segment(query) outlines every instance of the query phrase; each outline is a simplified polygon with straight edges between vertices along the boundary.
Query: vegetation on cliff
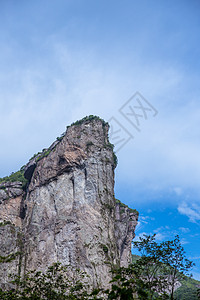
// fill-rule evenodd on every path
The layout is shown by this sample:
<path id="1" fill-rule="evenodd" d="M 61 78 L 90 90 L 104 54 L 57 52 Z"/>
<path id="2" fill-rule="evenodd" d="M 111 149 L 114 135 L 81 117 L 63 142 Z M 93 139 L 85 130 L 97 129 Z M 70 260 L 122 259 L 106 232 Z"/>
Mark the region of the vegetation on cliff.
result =
<path id="1" fill-rule="evenodd" d="M 155 235 L 152 236 L 146 236 L 133 243 L 136 248 L 141 252 L 141 256 L 134 256 L 132 265 L 131 263 L 128 268 L 112 268 L 113 277 L 110 288 L 106 290 L 100 289 L 93 289 L 87 283 L 87 277 L 86 273 L 76 270 L 69 266 L 63 266 L 57 263 L 49 267 L 45 274 L 39 271 L 32 271 L 26 274 L 24 278 L 17 276 L 13 276 L 12 285 L 13 289 L 7 291 L 0 289 L 0 297 L 2 300 L 27 299 L 35 300 L 72 299 L 109 300 L 128 300 L 139 299 L 146 300 L 150 299 L 159 300 L 170 299 L 193 300 L 198 299 L 198 286 L 199 282 L 187 277 L 188 272 L 194 264 L 185 257 L 185 252 L 177 235 L 174 240 L 157 243 L 155 239 Z M 178 279 L 181 283 L 181 287 L 175 290 L 175 285 Z"/>
<path id="2" fill-rule="evenodd" d="M 1 183 L 10 182 L 22 182 L 23 188 L 27 183 L 27 181 L 25 177 L 24 176 L 24 167 L 26 166 L 23 166 L 20 170 L 16 172 L 12 172 L 9 176 L 6 176 L 2 178 L 0 178 L 0 185 Z M 85 117 L 80 120 L 78 120 L 66 128 L 68 128 L 75 125 L 76 126 L 80 125 L 86 122 L 91 122 L 94 120 L 100 120 L 102 123 L 103 127 L 108 126 L 109 128 L 109 124 L 99 117 L 94 115 L 90 115 Z M 56 143 L 54 147 L 50 146 L 49 148 L 45 149 L 42 150 L 42 151 L 35 154 L 31 157 L 29 161 L 32 161 L 30 160 L 35 159 L 36 163 L 45 157 L 47 157 L 51 151 L 55 148 L 57 144 Z M 117 157 L 114 151 L 114 145 L 109 142 L 107 142 L 104 146 L 109 148 L 113 151 L 113 155 L 114 167 L 116 167 L 118 162 Z M 65 135 L 65 131 L 60 137 L 56 137 L 58 142 L 62 141 L 62 140 Z M 4 187 L 0 187 L 1 188 L 3 188 Z"/>
<path id="3" fill-rule="evenodd" d="M 15 172 L 13 172 L 8 176 L 1 178 L 0 179 L 0 184 L 3 183 L 16 182 L 20 182 L 22 183 L 22 187 L 24 187 L 26 185 L 27 181 L 24 176 L 24 167 L 22 167 L 19 171 Z M 0 189 L 5 187 L 1 186 Z"/>
<path id="4" fill-rule="evenodd" d="M 137 215 L 138 217 L 139 213 L 136 209 L 133 209 L 129 207 L 129 206 L 121 202 L 120 200 L 116 199 L 115 200 L 116 204 L 118 204 L 122 212 L 126 209 L 125 208 L 129 209 L 131 213 L 133 213 Z"/>
<path id="5" fill-rule="evenodd" d="M 146 286 L 145 290 L 149 293 L 150 299 L 154 299 L 157 294 L 162 295 L 167 297 L 171 299 L 177 299 L 177 292 L 182 284 L 188 280 L 192 283 L 189 272 L 194 265 L 194 263 L 186 258 L 185 252 L 181 244 L 179 236 L 175 236 L 174 240 L 161 242 L 161 243 L 156 242 L 156 236 L 155 234 L 152 236 L 144 236 L 144 238 L 139 237 L 139 241 L 133 242 L 134 246 L 141 254 L 141 256 L 134 256 L 133 259 L 134 272 L 138 272 L 137 273 L 140 279 L 142 279 Z M 197 286 L 195 292 L 197 298 Z M 193 298 L 187 298 L 188 300 Z"/>
<path id="6" fill-rule="evenodd" d="M 101 121 L 103 126 L 107 126 L 105 125 L 109 126 L 108 122 L 107 122 L 99 117 L 100 116 L 91 115 L 87 116 L 86 116 L 83 118 L 74 122 L 69 126 L 66 127 L 68 128 L 75 125 L 77 126 L 78 125 L 84 124 L 83 123 L 88 121 L 89 122 L 95 120 L 99 120 Z"/>

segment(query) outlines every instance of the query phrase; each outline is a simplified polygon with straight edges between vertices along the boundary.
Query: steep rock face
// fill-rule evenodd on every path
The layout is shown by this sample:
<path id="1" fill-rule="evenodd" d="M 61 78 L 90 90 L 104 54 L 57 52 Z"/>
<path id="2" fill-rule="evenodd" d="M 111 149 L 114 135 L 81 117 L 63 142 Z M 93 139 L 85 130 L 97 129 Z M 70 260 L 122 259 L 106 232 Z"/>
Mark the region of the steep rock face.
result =
<path id="1" fill-rule="evenodd" d="M 7 221 L 8 221 L 19 227 L 21 227 L 21 218 L 20 216 L 22 199 L 23 191 L 21 182 L 8 182 L 0 184 L 0 222 Z"/>
<path id="2" fill-rule="evenodd" d="M 134 231 L 135 233 L 135 228 L 137 224 L 138 217 L 137 212 L 138 211 L 130 209 L 125 205 L 121 205 L 121 203 L 117 202 L 115 208 L 115 234 L 117 245 L 118 250 L 119 252 L 120 266 L 127 267 L 130 262 L 131 256 L 131 244 L 132 240 L 135 236 Z"/>
<path id="3" fill-rule="evenodd" d="M 7 222 L 1 222 L 0 225 L 0 241 L 1 245 L 0 250 L 0 287 L 5 288 L 10 280 L 9 275 L 12 274 L 16 274 L 20 271 L 21 257 L 22 259 L 21 253 L 22 255 L 22 238 L 20 230 L 20 228 L 15 226 L 14 224 L 10 224 L 9 221 L 5 221 Z"/>
<path id="4" fill-rule="evenodd" d="M 112 148 L 108 140 L 108 125 L 100 119 L 95 119 L 90 121 L 86 120 L 68 128 L 66 134 L 43 153 L 30 161 L 25 168 L 25 176 L 30 181 L 25 194 L 19 192 L 13 198 L 13 194 L 2 201 L 0 211 L 4 219 L 7 206 L 7 220 L 13 219 L 12 223 L 18 226 L 15 234 L 20 226 L 23 237 L 23 254 L 20 260 L 20 270 L 26 271 L 33 269 L 45 270 L 48 266 L 57 261 L 80 268 L 88 273 L 92 284 L 106 286 L 110 279 L 110 268 L 115 264 L 126 266 L 130 260 L 131 250 L 131 241 L 134 236 L 134 228 L 137 222 L 137 214 L 127 208 L 123 209 L 116 202 L 114 195 L 114 173 L 115 163 Z M 15 212 L 11 209 L 14 201 Z M 17 250 L 17 245 L 12 245 Z M 2 197 L 6 197 L 2 192 Z"/>

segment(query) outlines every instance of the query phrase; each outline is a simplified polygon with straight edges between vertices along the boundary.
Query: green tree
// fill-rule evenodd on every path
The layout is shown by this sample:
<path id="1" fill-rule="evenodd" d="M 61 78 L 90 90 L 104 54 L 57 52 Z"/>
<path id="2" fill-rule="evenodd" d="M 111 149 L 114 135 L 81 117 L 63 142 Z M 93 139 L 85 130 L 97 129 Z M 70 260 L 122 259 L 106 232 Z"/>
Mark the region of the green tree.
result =
<path id="1" fill-rule="evenodd" d="M 200 287 L 198 287 L 197 292 L 197 296 L 199 300 L 200 298 Z"/>
<path id="2" fill-rule="evenodd" d="M 140 299 L 144 300 L 147 299 L 146 284 L 138 277 L 137 270 L 135 269 L 133 264 L 132 264 L 128 266 L 130 267 L 125 268 L 123 267 L 115 269 L 112 271 L 113 275 L 113 278 L 111 282 L 111 287 L 110 289 L 106 291 L 109 300 L 117 300 L 115 299 L 123 300 L 127 300 Z"/>
<path id="3" fill-rule="evenodd" d="M 78 270 L 75 270 L 69 266 L 63 266 L 58 263 L 51 265 L 45 273 L 38 271 L 32 271 L 26 274 L 24 278 L 17 276 L 13 276 L 12 284 L 13 288 L 8 291 L 4 291 L 0 288 L 0 299 L 3 300 L 64 300 L 74 300 L 78 299 L 82 300 L 91 299 L 91 300 L 98 299 L 96 296 L 98 293 L 98 291 L 90 291 L 90 287 L 87 283 L 87 276 L 85 273 Z"/>
<path id="4" fill-rule="evenodd" d="M 165 293 L 168 284 L 166 276 L 167 272 L 167 266 L 163 262 L 163 257 L 165 254 L 162 244 L 158 244 L 156 241 L 156 235 L 154 234 L 153 236 L 149 236 L 145 235 L 139 238 L 139 241 L 133 242 L 135 248 L 141 253 L 141 257 L 134 263 L 133 267 L 136 271 L 137 275 L 145 284 L 145 288 L 148 294 L 148 299 L 152 299 L 156 297 L 154 295 L 163 294 L 163 297 L 166 297 Z"/>
<path id="5" fill-rule="evenodd" d="M 177 282 L 180 281 L 185 278 L 186 275 L 191 277 L 191 274 L 189 274 L 189 270 L 194 266 L 194 263 L 186 258 L 185 252 L 184 249 L 181 244 L 179 236 L 177 235 L 174 240 L 170 241 L 166 241 L 162 243 L 163 251 L 163 261 L 168 267 L 168 278 L 170 295 L 170 299 L 172 300 L 174 299 L 174 295 L 175 287 Z"/>
<path id="6" fill-rule="evenodd" d="M 78 270 L 74 270 L 71 266 L 63 266 L 57 262 L 44 273 L 39 271 L 32 271 L 28 273 L 22 278 L 17 276 L 13 276 L 12 285 L 13 289 L 6 291 L 0 290 L 0 300 L 7 300 L 77 300 L 100 300 L 104 299 L 113 300 L 126 300 L 141 299 L 139 300 L 155 299 L 159 300 L 174 299 L 175 283 L 183 279 L 193 265 L 193 263 L 186 258 L 185 253 L 180 241 L 179 236 L 176 236 L 174 240 L 157 243 L 155 234 L 152 236 L 145 236 L 134 243 L 135 248 L 140 251 L 141 257 L 135 263 L 131 264 L 126 268 L 113 269 L 113 278 L 110 289 L 106 290 L 100 289 L 93 290 L 91 286 L 88 284 L 89 280 L 86 274 Z"/>
<path id="7" fill-rule="evenodd" d="M 186 258 L 184 249 L 181 245 L 179 236 L 178 235 L 171 241 L 165 241 L 160 243 L 160 244 L 156 242 L 156 235 L 154 234 L 153 236 L 147 235 L 139 238 L 139 241 L 133 242 L 134 246 L 141 254 L 141 258 L 137 260 L 134 266 L 137 270 L 138 276 L 146 283 L 146 287 L 148 291 L 149 295 L 149 299 L 153 299 L 156 294 L 163 295 L 163 297 L 166 297 L 166 292 L 170 293 L 170 300 L 174 299 L 174 294 L 176 283 L 185 277 L 194 264 Z"/>

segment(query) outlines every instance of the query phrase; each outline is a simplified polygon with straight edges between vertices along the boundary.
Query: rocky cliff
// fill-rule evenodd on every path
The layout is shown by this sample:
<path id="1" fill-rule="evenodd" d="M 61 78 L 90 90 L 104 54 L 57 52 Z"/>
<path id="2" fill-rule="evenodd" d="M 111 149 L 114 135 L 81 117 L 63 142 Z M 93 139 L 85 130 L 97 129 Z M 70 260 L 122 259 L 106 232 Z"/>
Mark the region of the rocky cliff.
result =
<path id="1" fill-rule="evenodd" d="M 94 286 L 106 286 L 110 279 L 110 270 L 113 265 L 126 266 L 131 258 L 131 242 L 134 236 L 134 230 L 137 223 L 138 213 L 115 199 L 114 194 L 114 171 L 116 164 L 116 158 L 108 138 L 109 125 L 97 117 L 87 117 L 69 126 L 62 136 L 47 149 L 32 158 L 26 166 L 22 168 L 20 172 L 26 179 L 28 183 L 12 182 L 7 177 L 5 181 L 1 180 L 0 189 L 0 279 L 3 286 L 8 280 L 8 274 L 16 272 L 20 274 L 32 269 L 44 270 L 54 262 L 58 261 L 63 264 L 81 268 L 89 274 L 91 282 Z"/>

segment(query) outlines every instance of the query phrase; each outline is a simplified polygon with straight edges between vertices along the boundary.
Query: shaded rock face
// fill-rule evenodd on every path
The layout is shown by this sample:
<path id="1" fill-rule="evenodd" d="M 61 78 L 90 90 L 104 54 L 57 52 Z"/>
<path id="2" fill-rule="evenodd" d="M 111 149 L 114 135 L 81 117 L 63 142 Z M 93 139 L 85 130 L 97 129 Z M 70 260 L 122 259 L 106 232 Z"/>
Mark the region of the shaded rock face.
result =
<path id="1" fill-rule="evenodd" d="M 65 265 L 69 264 L 82 269 L 90 275 L 90 280 L 93 285 L 106 286 L 111 278 L 109 271 L 113 265 L 127 266 L 131 258 L 131 242 L 134 236 L 134 230 L 137 223 L 137 215 L 127 208 L 122 211 L 120 207 L 116 202 L 114 196 L 114 167 L 113 151 L 108 140 L 108 126 L 99 119 L 88 121 L 69 127 L 62 140 L 53 144 L 43 158 L 37 157 L 29 162 L 25 169 L 25 175 L 29 181 L 27 192 L 16 192 L 14 198 L 12 193 L 6 199 L 4 193 L 0 193 L 2 199 L 0 207 L 0 219 L 10 221 L 16 225 L 13 231 L 13 247 L 17 249 L 15 233 L 20 229 L 23 236 L 23 254 L 19 260 L 15 259 L 12 263 L 22 272 L 33 269 L 44 270 L 54 262 L 58 261 Z M 6 224 L 1 227 L 5 229 L 11 224 Z M 1 244 L 6 242 L 0 237 Z M 26 213 L 22 219 L 22 211 Z"/>

